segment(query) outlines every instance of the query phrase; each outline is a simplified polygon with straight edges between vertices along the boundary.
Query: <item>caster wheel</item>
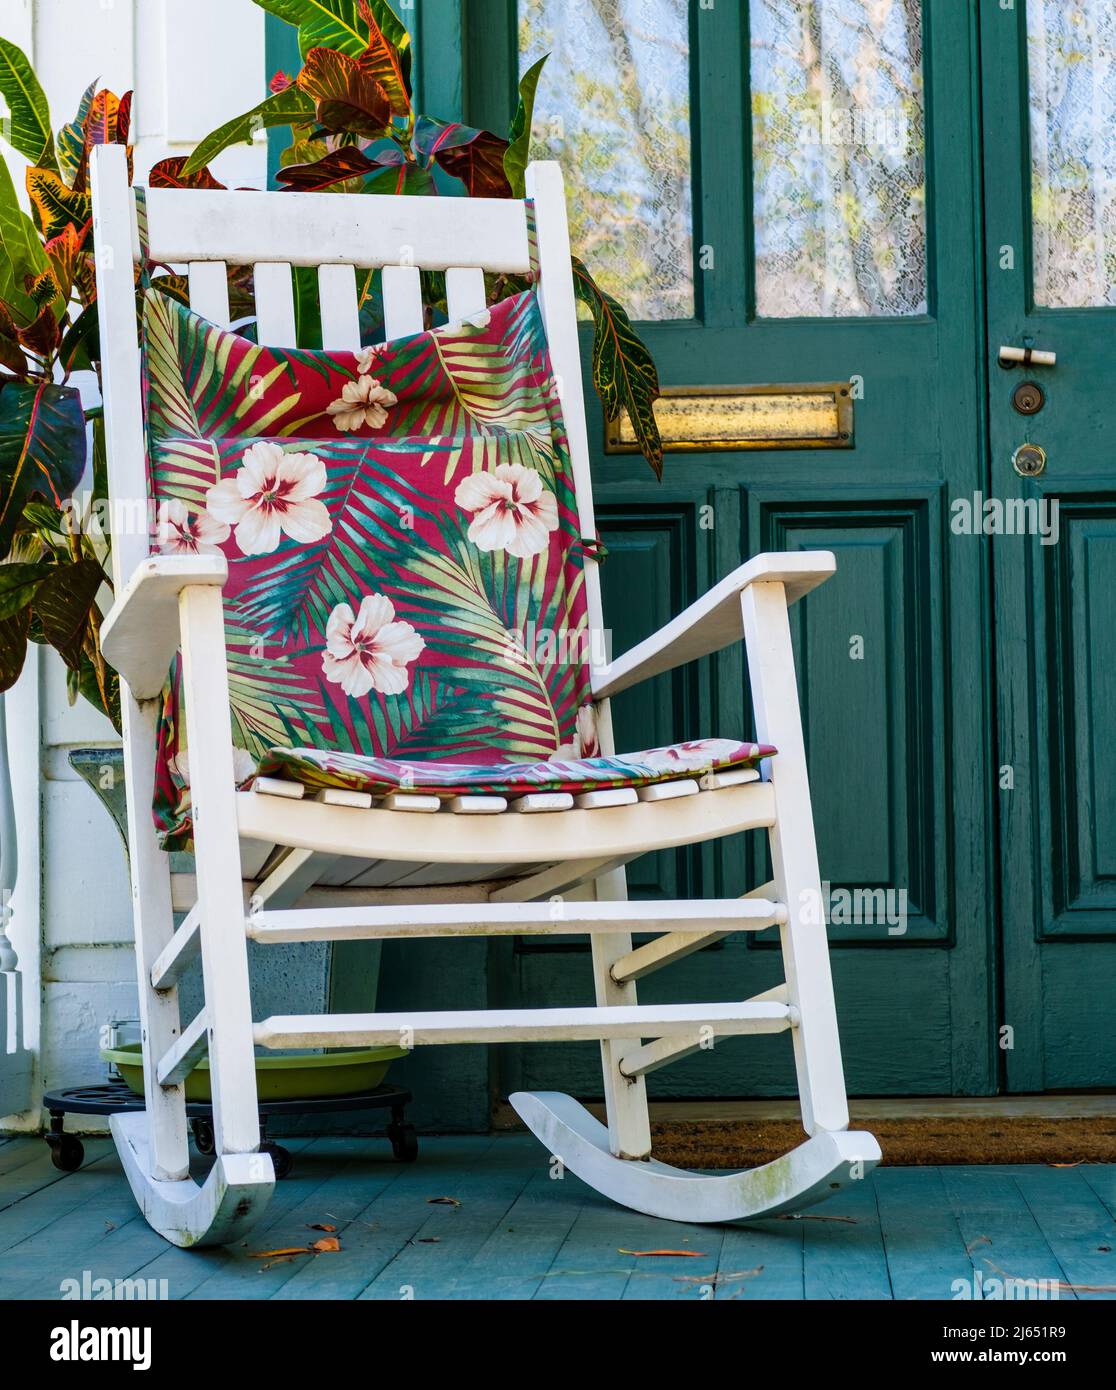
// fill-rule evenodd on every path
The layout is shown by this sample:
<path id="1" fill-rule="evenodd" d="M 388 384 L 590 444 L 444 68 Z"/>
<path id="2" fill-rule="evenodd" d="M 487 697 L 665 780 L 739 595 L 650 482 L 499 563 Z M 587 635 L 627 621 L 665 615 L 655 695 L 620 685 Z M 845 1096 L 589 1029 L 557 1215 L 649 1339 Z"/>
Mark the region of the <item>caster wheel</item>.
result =
<path id="1" fill-rule="evenodd" d="M 419 1149 L 417 1135 L 414 1126 L 408 1122 L 389 1125 L 388 1136 L 392 1146 L 393 1155 L 397 1161 L 409 1163 L 417 1159 Z"/>
<path id="2" fill-rule="evenodd" d="M 51 1152 L 51 1161 L 54 1167 L 64 1172 L 72 1172 L 80 1168 L 85 1156 L 83 1145 L 79 1139 L 70 1135 L 63 1135 L 49 1140 Z"/>
<path id="3" fill-rule="evenodd" d="M 211 1121 L 204 1119 L 193 1119 L 191 1123 L 191 1128 L 196 1147 L 199 1153 L 205 1155 L 210 1155 L 214 1152 L 215 1144 L 213 1127 Z"/>
<path id="4" fill-rule="evenodd" d="M 293 1167 L 293 1160 L 290 1152 L 283 1147 L 271 1141 L 266 1141 L 260 1145 L 260 1152 L 270 1154 L 274 1166 L 276 1179 L 280 1181 L 289 1175 Z"/>

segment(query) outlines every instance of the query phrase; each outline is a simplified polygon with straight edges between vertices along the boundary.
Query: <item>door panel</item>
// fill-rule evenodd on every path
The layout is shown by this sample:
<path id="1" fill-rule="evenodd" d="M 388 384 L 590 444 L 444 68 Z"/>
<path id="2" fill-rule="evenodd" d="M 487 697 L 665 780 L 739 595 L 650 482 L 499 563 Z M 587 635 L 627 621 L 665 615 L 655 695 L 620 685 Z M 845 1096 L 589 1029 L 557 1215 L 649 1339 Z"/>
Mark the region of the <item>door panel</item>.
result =
<path id="1" fill-rule="evenodd" d="M 986 110 L 1011 113 L 986 138 L 991 497 L 1029 511 L 1024 534 L 994 531 L 999 783 L 1003 910 L 1005 1063 L 1008 1087 L 1019 1090 L 1110 1085 L 1116 1070 L 1116 1038 L 1104 1025 L 1116 985 L 1116 753 L 1116 717 L 1112 695 L 1116 656 L 1111 619 L 1116 563 L 1116 482 L 1111 449 L 1111 403 L 1116 397 L 1116 361 L 1110 349 L 1116 327 L 1116 106 L 1116 19 L 1111 4 L 1090 0 L 1070 6 L 1030 0 L 1011 11 L 982 11 Z M 1057 366 L 1002 370 L 993 364 L 1000 344 L 1054 350 Z M 1036 415 L 1020 416 L 1012 407 L 1012 392 L 1027 377 L 1041 384 L 1046 403 Z M 1021 443 L 1045 449 L 1046 469 L 1036 478 L 1018 477 L 1011 462 Z M 1035 532 L 1042 503 L 1049 524 L 1048 544 Z M 1016 98 L 1029 92 L 1029 110 Z"/>
<path id="2" fill-rule="evenodd" d="M 853 448 L 668 454 L 663 485 L 653 483 L 640 457 L 607 455 L 597 399 L 587 384 L 597 497 L 611 554 L 603 569 L 605 613 L 619 651 L 760 549 L 825 546 L 838 552 L 839 574 L 794 614 L 823 874 L 838 889 L 909 895 L 905 932 L 886 919 L 832 924 L 833 961 L 850 1087 L 860 1092 L 984 1092 L 996 1088 L 994 909 L 987 844 L 990 779 L 986 551 L 950 542 L 948 503 L 983 486 L 973 84 L 976 77 L 974 17 L 965 6 L 898 0 L 760 0 L 708 8 L 675 0 L 470 0 L 465 118 L 503 128 L 520 69 L 553 46 L 534 110 L 539 150 L 559 159 L 573 183 L 574 245 L 593 270 L 627 276 L 609 286 L 647 316 L 641 327 L 666 383 L 682 387 L 853 381 Z M 626 692 L 614 709 L 619 744 L 638 749 L 669 727 L 674 736 L 750 733 L 742 653 L 733 649 L 700 666 L 692 691 Z M 699 1054 L 648 1079 L 658 1095 L 780 1094 L 794 1090 L 786 1039 L 760 1039 Z M 769 942 L 736 939 L 641 982 L 641 998 L 739 998 L 775 983 L 780 960 Z M 686 881 L 696 894 L 738 893 L 768 877 L 758 835 L 691 854 L 687 870 L 640 864 L 630 870 L 631 892 L 659 897 Z M 557 1003 L 591 997 L 588 954 L 583 946 L 547 954 L 523 945 L 502 977 L 511 996 Z M 500 1080 L 599 1094 L 596 1050 L 531 1049 L 507 1058 Z M 664 184 L 677 191 L 689 181 L 693 210 L 673 197 L 666 275 L 640 230 Z M 655 112 L 662 164 L 647 182 L 647 149 L 614 151 L 608 134 L 647 108 Z M 637 80 L 597 100 L 626 43 Z M 676 293 L 678 252 L 690 241 L 693 307 Z M 647 35 L 669 44 L 668 79 L 655 85 Z M 680 494 L 689 500 L 661 541 L 662 514 Z M 810 61 L 784 63 L 783 48 Z M 687 102 L 678 72 L 688 62 Z M 796 159 L 810 176 L 794 184 Z"/>
<path id="3" fill-rule="evenodd" d="M 896 945 L 935 941 L 947 945 L 951 935 L 944 856 L 936 852 L 937 827 L 944 821 L 943 688 L 935 653 L 941 653 L 941 502 L 938 488 L 930 494 L 885 506 L 862 497 L 806 509 L 769 496 L 751 498 L 759 550 L 831 549 L 836 554 L 841 585 L 831 582 L 792 612 L 820 860 L 832 889 L 849 895 L 868 886 L 891 894 L 865 922 L 846 897 L 833 900 L 830 941 Z"/>

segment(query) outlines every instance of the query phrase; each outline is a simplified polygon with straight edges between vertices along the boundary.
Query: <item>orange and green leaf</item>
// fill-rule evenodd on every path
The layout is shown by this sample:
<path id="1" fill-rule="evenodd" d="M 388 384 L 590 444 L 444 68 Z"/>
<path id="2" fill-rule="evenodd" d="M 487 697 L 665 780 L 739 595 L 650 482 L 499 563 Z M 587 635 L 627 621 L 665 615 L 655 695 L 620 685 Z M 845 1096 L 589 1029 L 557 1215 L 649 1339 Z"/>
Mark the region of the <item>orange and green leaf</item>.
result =
<path id="1" fill-rule="evenodd" d="M 314 101 L 318 120 L 327 130 L 356 134 L 372 139 L 386 135 L 391 119 L 391 101 L 383 86 L 361 60 L 328 48 L 314 48 L 310 52 L 297 80 L 299 89 Z"/>
<path id="2" fill-rule="evenodd" d="M 89 193 L 68 187 L 59 174 L 44 168 L 28 168 L 26 172 L 27 191 L 36 213 L 40 230 L 44 238 L 48 242 L 61 235 L 67 227 L 72 227 L 78 232 L 83 232 L 91 218 L 91 198 Z"/>

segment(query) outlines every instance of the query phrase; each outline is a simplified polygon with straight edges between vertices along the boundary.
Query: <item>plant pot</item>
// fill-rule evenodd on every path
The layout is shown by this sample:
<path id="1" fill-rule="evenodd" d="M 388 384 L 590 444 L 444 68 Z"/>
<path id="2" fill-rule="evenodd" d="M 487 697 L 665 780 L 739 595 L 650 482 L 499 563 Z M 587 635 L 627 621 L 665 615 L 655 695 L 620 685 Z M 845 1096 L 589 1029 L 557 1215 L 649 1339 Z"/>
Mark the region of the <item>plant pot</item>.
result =
<path id="1" fill-rule="evenodd" d="M 380 1085 L 392 1061 L 408 1054 L 399 1046 L 367 1049 L 343 1050 L 316 1054 L 274 1054 L 257 1056 L 255 1066 L 259 1101 L 274 1101 L 347 1096 L 366 1092 Z M 114 1067 L 136 1095 L 144 1095 L 144 1081 L 140 1043 L 100 1050 L 102 1059 Z M 210 1102 L 211 1092 L 208 1058 L 203 1058 L 185 1080 L 187 1102 Z"/>

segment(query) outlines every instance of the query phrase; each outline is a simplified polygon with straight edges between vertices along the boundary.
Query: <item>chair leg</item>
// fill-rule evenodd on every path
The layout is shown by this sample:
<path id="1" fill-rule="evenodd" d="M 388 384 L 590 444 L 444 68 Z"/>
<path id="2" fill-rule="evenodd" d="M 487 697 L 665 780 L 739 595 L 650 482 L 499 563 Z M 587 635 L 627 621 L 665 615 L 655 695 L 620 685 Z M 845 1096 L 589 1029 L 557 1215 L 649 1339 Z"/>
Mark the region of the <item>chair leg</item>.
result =
<path id="1" fill-rule="evenodd" d="M 193 1247 L 229 1243 L 242 1237 L 261 1217 L 272 1193 L 276 1176 L 270 1155 L 258 1152 L 260 1141 L 243 897 L 234 786 L 221 594 L 216 588 L 187 588 L 179 596 L 188 741 L 194 752 L 191 781 L 207 1038 L 213 1095 L 214 1163 L 202 1185 L 190 1180 L 183 1161 L 178 1171 L 169 1171 L 171 1158 L 185 1155 L 185 1117 L 181 1086 L 159 1087 L 155 1072 L 169 1044 L 167 1014 L 173 994 L 150 989 L 150 967 L 161 946 L 145 920 L 138 936 L 141 996 L 150 1018 L 159 1020 L 160 1032 L 145 1028 L 145 1064 L 151 1121 L 135 1112 L 112 1116 L 111 1127 L 124 1170 L 142 1212 L 154 1229 L 175 1245 Z M 151 753 L 141 754 L 137 732 L 130 808 L 133 846 L 145 844 L 142 817 L 147 816 L 148 838 L 153 841 L 146 798 L 153 781 Z M 154 731 L 149 725 L 142 736 L 146 749 L 154 750 Z M 166 911 L 163 919 L 169 923 L 169 876 L 165 875 Z M 181 1127 L 168 1136 L 171 1123 Z"/>
<path id="2" fill-rule="evenodd" d="M 778 748 L 766 771 L 775 793 L 775 823 L 769 834 L 777 899 L 787 904 L 788 920 L 780 931 L 789 1002 L 799 1014 L 793 1040 L 803 1124 L 807 1133 L 846 1130 L 849 1119 L 832 982 L 798 696 L 785 591 L 780 583 L 758 583 L 744 590 L 742 608 L 757 738 Z"/>
<path id="3" fill-rule="evenodd" d="M 218 1155 L 255 1153 L 260 1143 L 246 932 L 238 834 L 221 593 L 217 588 L 200 586 L 183 590 L 180 599 L 184 697 L 188 745 L 195 752 L 191 762 L 191 802 L 194 830 L 201 949 L 213 1107 L 215 1151 Z"/>
<path id="4" fill-rule="evenodd" d="M 627 1078 L 619 1069 L 624 1056 L 641 1045 L 641 1038 L 619 1040 L 604 1040 L 600 1043 L 610 1151 L 618 1158 L 641 1160 L 652 1152 L 645 1076 Z M 612 964 L 633 949 L 630 934 L 596 933 L 591 938 L 592 961 L 597 1006 L 637 1005 L 638 1001 L 635 981 L 618 983 L 611 974 Z M 626 898 L 625 872 L 619 868 L 596 880 L 597 900 L 615 900 Z"/>
<path id="5" fill-rule="evenodd" d="M 179 1180 L 188 1178 L 188 1149 L 184 1085 L 159 1087 L 156 1077 L 157 1062 L 180 1034 L 180 1016 L 177 987 L 156 992 L 151 985 L 151 967 L 174 933 L 168 856 L 159 849 L 147 800 L 135 790 L 127 798 L 129 861 L 134 909 L 134 933 L 137 968 L 138 1002 L 144 1064 L 146 1121 L 152 1177 L 159 1180 Z M 132 790 L 154 785 L 156 703 L 139 705 L 126 690 L 122 694 L 122 717 L 127 786 Z"/>

